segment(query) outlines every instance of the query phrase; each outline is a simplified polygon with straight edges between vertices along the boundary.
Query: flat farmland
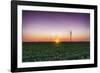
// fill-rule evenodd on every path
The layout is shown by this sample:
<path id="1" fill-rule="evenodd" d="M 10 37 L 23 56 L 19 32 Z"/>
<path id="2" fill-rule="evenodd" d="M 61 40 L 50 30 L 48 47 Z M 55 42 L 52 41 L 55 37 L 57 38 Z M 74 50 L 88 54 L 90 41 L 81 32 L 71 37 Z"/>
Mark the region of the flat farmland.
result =
<path id="1" fill-rule="evenodd" d="M 66 60 L 76 60 L 85 59 L 89 59 L 90 57 L 90 42 L 62 42 L 58 43 L 52 42 L 23 42 L 22 45 L 22 61 L 25 62 L 30 62 L 45 61 L 51 61 Z"/>

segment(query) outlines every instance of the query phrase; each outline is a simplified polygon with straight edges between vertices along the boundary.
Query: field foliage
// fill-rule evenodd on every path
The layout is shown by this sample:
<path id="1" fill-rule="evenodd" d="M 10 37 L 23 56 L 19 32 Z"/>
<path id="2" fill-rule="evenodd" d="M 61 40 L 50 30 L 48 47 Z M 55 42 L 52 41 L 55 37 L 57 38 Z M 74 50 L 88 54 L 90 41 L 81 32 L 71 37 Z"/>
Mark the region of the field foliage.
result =
<path id="1" fill-rule="evenodd" d="M 90 43 L 88 42 L 62 42 L 58 43 L 50 42 L 23 42 L 22 55 L 22 61 L 25 62 L 29 62 L 44 61 L 51 61 L 66 60 L 74 60 L 85 59 L 89 59 L 90 57 Z"/>

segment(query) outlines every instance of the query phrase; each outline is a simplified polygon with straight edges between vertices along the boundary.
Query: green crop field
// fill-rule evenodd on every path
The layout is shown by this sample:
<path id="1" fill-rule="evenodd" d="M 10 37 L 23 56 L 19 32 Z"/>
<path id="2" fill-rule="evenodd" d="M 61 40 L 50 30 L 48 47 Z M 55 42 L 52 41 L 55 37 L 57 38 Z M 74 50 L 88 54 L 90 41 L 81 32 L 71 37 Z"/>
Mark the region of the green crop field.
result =
<path id="1" fill-rule="evenodd" d="M 22 61 L 25 62 L 29 62 L 44 61 L 51 61 L 66 60 L 76 60 L 85 59 L 89 59 L 90 57 L 90 43 L 88 42 L 62 42 L 58 43 L 50 42 L 23 42 L 22 55 Z"/>

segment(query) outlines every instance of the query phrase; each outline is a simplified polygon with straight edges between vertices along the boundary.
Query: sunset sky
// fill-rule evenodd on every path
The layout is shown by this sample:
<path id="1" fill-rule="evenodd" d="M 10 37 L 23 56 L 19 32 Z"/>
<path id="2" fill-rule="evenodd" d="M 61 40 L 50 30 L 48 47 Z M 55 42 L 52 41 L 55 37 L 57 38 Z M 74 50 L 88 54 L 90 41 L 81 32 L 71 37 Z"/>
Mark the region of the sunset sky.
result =
<path id="1" fill-rule="evenodd" d="M 72 31 L 72 41 L 89 41 L 90 39 L 90 14 L 86 13 L 79 13 L 63 12 L 52 12 L 48 11 L 50 12 L 46 11 L 29 11 L 23 10 L 22 13 L 22 25 L 23 31 L 22 38 L 23 42 L 53 42 L 57 40 L 61 41 L 62 42 L 66 42 L 70 41 L 70 31 Z"/>

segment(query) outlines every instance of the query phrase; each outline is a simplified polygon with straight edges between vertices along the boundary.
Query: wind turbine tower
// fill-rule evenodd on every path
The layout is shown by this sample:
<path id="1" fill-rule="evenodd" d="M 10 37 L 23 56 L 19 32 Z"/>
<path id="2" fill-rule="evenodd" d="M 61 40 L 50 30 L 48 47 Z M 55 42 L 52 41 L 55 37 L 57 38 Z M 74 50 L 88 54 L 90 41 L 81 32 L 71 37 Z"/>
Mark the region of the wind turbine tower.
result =
<path id="1" fill-rule="evenodd" d="M 72 43 L 72 31 L 70 31 L 70 40 Z"/>

